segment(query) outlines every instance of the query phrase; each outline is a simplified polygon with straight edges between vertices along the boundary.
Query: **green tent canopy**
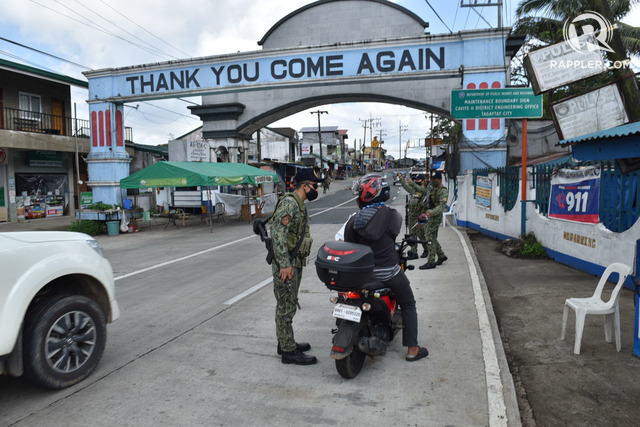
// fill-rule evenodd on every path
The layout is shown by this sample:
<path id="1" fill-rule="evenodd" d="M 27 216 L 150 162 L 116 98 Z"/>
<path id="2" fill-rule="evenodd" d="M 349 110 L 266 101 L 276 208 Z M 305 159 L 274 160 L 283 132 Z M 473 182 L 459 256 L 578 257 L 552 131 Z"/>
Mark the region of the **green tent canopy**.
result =
<path id="1" fill-rule="evenodd" d="M 167 161 L 157 163 L 120 180 L 120 188 L 182 187 L 205 186 L 235 185 L 240 184 L 258 184 L 278 181 L 277 173 L 266 171 L 243 163 L 211 163 L 189 162 L 173 162 Z"/>

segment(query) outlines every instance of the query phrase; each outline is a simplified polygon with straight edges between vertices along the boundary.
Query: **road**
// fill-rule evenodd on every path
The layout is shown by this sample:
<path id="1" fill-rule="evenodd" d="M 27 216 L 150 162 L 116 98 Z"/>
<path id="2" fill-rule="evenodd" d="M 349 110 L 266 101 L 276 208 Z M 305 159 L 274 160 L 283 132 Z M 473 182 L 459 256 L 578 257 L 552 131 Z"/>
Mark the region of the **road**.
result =
<path id="1" fill-rule="evenodd" d="M 328 290 L 317 281 L 312 259 L 304 274 L 300 299 L 303 308 L 295 318 L 294 327 L 299 341 L 309 341 L 320 362 L 310 367 L 282 365 L 277 355 L 273 316 L 275 301 L 271 290 L 270 269 L 264 261 L 265 249 L 246 221 L 215 225 L 213 234 L 207 226 L 163 229 L 159 227 L 117 237 L 102 236 L 98 238 L 113 267 L 122 317 L 108 327 L 108 342 L 104 356 L 96 372 L 82 383 L 62 391 L 44 391 L 19 378 L 0 377 L 0 425 L 40 426 L 99 425 L 204 425 L 336 424 L 384 421 L 389 424 L 417 402 L 406 398 L 403 383 L 411 379 L 410 365 L 401 361 L 404 350 L 397 342 L 385 357 L 368 363 L 357 380 L 346 381 L 336 373 L 333 361 L 328 357 L 333 323 Z M 346 189 L 350 182 L 336 181 L 330 193 L 307 205 L 314 242 L 312 257 L 323 241 L 330 240 L 349 214 L 357 210 L 353 194 Z M 405 194 L 392 186 L 392 204 L 402 212 Z M 419 422 L 419 410 L 405 415 L 403 421 Z M 424 401 L 426 389 L 416 394 L 415 399 Z M 369 409 L 365 417 L 361 408 Z"/>

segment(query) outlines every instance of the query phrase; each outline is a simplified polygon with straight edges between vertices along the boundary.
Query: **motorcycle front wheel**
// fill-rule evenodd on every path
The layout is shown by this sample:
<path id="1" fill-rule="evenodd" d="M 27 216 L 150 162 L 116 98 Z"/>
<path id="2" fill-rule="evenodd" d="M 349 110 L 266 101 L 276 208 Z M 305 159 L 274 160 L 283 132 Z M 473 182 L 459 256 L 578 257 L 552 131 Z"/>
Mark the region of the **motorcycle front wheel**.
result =
<path id="1" fill-rule="evenodd" d="M 356 347 L 352 351 L 349 355 L 342 359 L 335 361 L 337 371 L 343 378 L 350 379 L 355 378 L 359 373 L 362 369 L 366 358 L 366 354 L 362 352 Z"/>

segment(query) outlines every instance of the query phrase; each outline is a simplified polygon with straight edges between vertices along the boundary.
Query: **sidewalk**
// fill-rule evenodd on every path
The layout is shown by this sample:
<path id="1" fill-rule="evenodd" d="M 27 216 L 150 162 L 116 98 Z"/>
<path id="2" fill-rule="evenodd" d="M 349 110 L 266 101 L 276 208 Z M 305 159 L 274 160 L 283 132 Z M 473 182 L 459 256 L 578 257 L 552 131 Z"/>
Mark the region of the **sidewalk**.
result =
<path id="1" fill-rule="evenodd" d="M 587 297 L 592 295 L 599 278 L 548 259 L 536 260 L 510 258 L 500 253 L 500 243 L 475 232 L 468 231 L 485 278 L 516 387 L 524 426 L 636 426 L 640 417 L 640 406 L 638 402 L 640 386 L 640 359 L 632 354 L 635 316 L 634 293 L 629 289 L 623 289 L 620 296 L 620 308 L 622 351 L 616 352 L 615 343 L 605 342 L 602 316 L 587 316 L 579 356 L 573 353 L 575 333 L 575 313 L 571 311 L 568 319 L 566 340 L 560 340 L 564 300 L 571 297 Z"/>

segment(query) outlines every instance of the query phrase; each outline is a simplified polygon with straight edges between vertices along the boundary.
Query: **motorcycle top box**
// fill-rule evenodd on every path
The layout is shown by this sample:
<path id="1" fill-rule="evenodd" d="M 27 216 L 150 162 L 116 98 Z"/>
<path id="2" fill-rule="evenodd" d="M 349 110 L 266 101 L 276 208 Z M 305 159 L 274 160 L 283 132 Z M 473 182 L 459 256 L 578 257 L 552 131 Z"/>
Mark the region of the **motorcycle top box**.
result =
<path id="1" fill-rule="evenodd" d="M 328 241 L 319 249 L 317 255 L 315 263 L 318 276 L 329 289 L 339 291 L 345 291 L 355 289 L 369 281 L 373 272 L 374 262 L 373 252 L 369 246 L 352 243 L 336 241 Z"/>

